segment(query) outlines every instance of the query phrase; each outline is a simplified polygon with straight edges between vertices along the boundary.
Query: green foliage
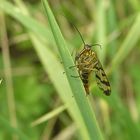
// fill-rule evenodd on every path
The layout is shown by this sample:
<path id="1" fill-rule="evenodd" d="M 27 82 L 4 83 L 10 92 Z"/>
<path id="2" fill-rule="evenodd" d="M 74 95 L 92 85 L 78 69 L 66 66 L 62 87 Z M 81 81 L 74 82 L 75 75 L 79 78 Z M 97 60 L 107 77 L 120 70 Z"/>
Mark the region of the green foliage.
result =
<path id="1" fill-rule="evenodd" d="M 28 1 L 14 0 L 14 3 L 5 0 L 1 0 L 0 9 L 0 98 L 0 139 L 14 139 L 18 138 L 24 140 L 64 139 L 81 140 L 89 139 L 130 140 L 138 140 L 140 136 L 139 114 L 140 116 L 140 88 L 139 84 L 140 78 L 140 68 L 139 64 L 140 54 L 139 44 L 140 32 L 139 27 L 140 23 L 139 0 L 121 1 L 122 0 L 109 1 L 97 0 L 96 2 L 91 0 L 86 1 L 76 0 L 58 2 L 60 1 L 51 0 L 48 5 L 47 0 L 37 1 Z M 71 53 L 75 48 L 79 48 L 82 43 L 78 34 L 71 25 L 69 21 L 76 25 L 83 36 L 84 40 L 89 44 L 99 43 L 103 46 L 101 48 L 94 48 L 97 52 L 99 58 L 103 64 L 109 78 L 112 90 L 111 96 L 107 97 L 98 89 L 92 74 L 90 84 L 92 88 L 90 90 L 92 94 L 88 97 L 85 96 L 85 92 L 80 78 L 72 78 L 71 75 L 78 75 L 76 68 L 69 69 L 74 63 Z M 36 126 L 30 126 L 35 120 L 37 120 Z"/>

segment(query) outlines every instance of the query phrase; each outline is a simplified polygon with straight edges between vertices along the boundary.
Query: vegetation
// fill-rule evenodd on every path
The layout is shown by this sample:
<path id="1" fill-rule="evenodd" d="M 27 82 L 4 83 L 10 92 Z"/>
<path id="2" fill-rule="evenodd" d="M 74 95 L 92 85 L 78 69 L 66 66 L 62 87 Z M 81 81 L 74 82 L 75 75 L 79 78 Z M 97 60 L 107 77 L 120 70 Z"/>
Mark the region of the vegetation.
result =
<path id="1" fill-rule="evenodd" d="M 113 0 L 108 1 L 98 0 L 94 1 L 90 0 L 75 0 L 70 1 L 42 0 L 43 1 L 31 0 L 27 1 L 15 0 L 13 2 L 6 0 L 1 0 L 0 3 L 0 102 L 0 139 L 7 140 L 7 139 L 18 140 L 79 140 L 100 140 L 104 139 L 111 140 L 137 140 L 140 136 L 140 121 L 139 117 L 140 109 L 140 88 L 139 84 L 140 78 L 139 74 L 140 70 L 139 60 L 140 54 L 139 44 L 140 32 L 139 28 L 140 22 L 140 4 L 138 0 L 129 1 Z M 111 96 L 105 96 L 96 84 L 94 73 L 90 75 L 90 90 L 91 94 L 87 97 L 80 78 L 72 78 L 78 74 L 76 67 L 71 69 L 69 67 L 74 65 L 74 55 L 81 50 L 83 46 L 81 38 L 74 28 L 71 23 L 75 25 L 81 33 L 85 41 L 89 44 L 101 43 L 101 48 L 94 46 L 92 49 L 96 51 L 111 84 Z"/>

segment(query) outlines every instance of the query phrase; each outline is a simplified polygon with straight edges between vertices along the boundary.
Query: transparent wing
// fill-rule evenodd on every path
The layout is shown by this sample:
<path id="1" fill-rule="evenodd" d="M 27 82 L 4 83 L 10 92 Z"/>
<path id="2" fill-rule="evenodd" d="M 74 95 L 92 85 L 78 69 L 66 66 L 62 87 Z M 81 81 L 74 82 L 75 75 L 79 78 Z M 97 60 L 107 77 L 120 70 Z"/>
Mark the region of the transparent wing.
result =
<path id="1" fill-rule="evenodd" d="M 108 97 L 111 93 L 111 89 L 110 84 L 106 75 L 104 71 L 100 62 L 98 60 L 98 63 L 95 68 L 95 74 L 98 87 L 102 90 L 103 90 L 104 94 L 108 95 Z"/>

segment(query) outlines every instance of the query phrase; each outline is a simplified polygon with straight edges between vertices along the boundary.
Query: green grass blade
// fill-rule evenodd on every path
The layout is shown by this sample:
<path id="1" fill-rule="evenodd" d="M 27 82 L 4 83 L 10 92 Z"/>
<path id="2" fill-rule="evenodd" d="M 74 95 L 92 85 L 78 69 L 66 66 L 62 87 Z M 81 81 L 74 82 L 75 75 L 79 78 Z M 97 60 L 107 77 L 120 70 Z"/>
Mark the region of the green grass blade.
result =
<path id="1" fill-rule="evenodd" d="M 74 95 L 76 98 L 76 102 L 75 102 L 72 94 L 66 79 L 65 75 L 63 74 L 63 70 L 57 58 L 54 54 L 50 49 L 46 47 L 46 44 L 45 44 L 39 40 L 39 39 L 36 35 L 47 38 L 47 30 L 46 30 L 40 26 L 40 24 L 31 18 L 26 16 L 21 13 L 23 12 L 19 12 L 17 7 L 12 6 L 11 4 L 5 1 L 0 5 L 1 9 L 8 14 L 13 17 L 26 27 L 30 33 L 30 36 L 33 43 L 36 51 L 45 69 L 49 75 L 49 76 L 63 101 L 68 105 L 68 110 L 70 114 L 75 121 L 79 128 L 83 139 L 92 139 L 94 138 L 98 140 L 98 139 L 102 139 L 102 135 L 101 135 L 96 121 L 93 113 L 87 101 L 87 97 L 86 99 L 85 94 L 81 81 L 79 79 L 75 79 L 70 76 L 71 75 L 79 74 L 75 70 L 71 70 L 67 67 L 74 65 L 74 64 L 71 57 L 69 52 L 67 51 L 65 47 L 62 53 L 62 55 L 65 51 L 68 53 L 69 59 L 67 59 L 67 55 L 65 55 L 63 60 L 64 64 L 68 64 L 65 66 L 66 70 L 66 73 L 70 71 L 69 80 L 70 78 L 70 83 L 72 83 L 74 87 L 73 90 L 75 91 Z M 49 38 L 50 43 L 54 40 Z M 60 48 L 63 49 L 63 47 Z M 46 58 L 47 55 L 47 60 Z M 57 68 L 57 73 L 56 71 Z"/>
<path id="2" fill-rule="evenodd" d="M 66 20 L 73 22 L 78 28 L 83 35 L 89 37 L 88 40 L 95 41 L 98 41 L 93 43 L 99 43 L 102 45 L 102 49 L 97 47 L 98 54 L 98 58 L 102 61 L 108 64 L 111 62 L 106 72 L 111 72 L 111 80 L 110 81 L 112 92 L 110 97 L 105 97 L 97 87 L 92 90 L 94 94 L 98 96 L 93 103 L 103 135 L 104 139 L 125 140 L 138 139 L 140 136 L 139 116 L 140 112 L 140 98 L 139 73 L 140 69 L 139 65 L 140 53 L 139 49 L 140 37 L 140 32 L 139 28 L 140 22 L 140 11 L 139 0 L 119 1 L 107 1 L 99 0 L 97 1 L 89 0 L 81 2 L 80 0 L 72 1 L 67 1 L 51 3 L 52 9 L 54 6 L 55 14 L 63 31 L 66 36 L 74 45 L 69 47 L 65 42 L 55 23 L 51 23 L 54 36 L 48 23 L 46 24 L 46 18 L 42 11 L 43 7 L 40 3 L 28 1 L 28 5 L 24 0 L 15 0 L 11 2 L 8 0 L 0 0 L 0 12 L 4 13 L 6 18 L 6 23 L 8 38 L 8 42 L 10 46 L 12 69 L 17 107 L 17 112 L 18 120 L 20 125 L 16 128 L 13 128 L 8 122 L 7 107 L 5 93 L 5 83 L 3 78 L 3 61 L 0 53 L 0 94 L 1 103 L 0 132 L 0 139 L 10 139 L 12 134 L 23 140 L 30 139 L 62 139 L 62 133 L 67 138 L 76 140 L 80 139 L 81 140 L 102 139 L 102 135 L 98 130 L 98 125 L 87 102 L 89 95 L 86 100 L 81 80 L 70 77 L 70 75 L 77 76 L 76 68 L 69 69 L 69 65 L 74 65 L 69 52 L 68 50 L 80 47 L 81 41 L 78 34 Z M 48 110 L 46 118 L 43 115 L 39 116 L 39 118 L 43 118 L 41 125 L 34 127 L 30 127 L 30 123 L 35 119 L 34 117 L 40 115 L 44 110 Z M 50 22 L 56 21 L 51 16 L 48 16 Z M 44 79 L 44 69 L 49 80 Z M 90 86 L 96 86 L 96 82 L 90 82 Z M 32 107 L 26 108 L 26 107 L 30 103 L 36 106 Z M 61 106 L 60 108 L 56 106 L 57 102 Z M 31 70 L 26 67 L 29 63 Z M 67 19 L 60 14 L 66 15 Z M 6 121 L 2 116 L 7 117 Z M 33 55 L 28 57 L 28 53 Z M 61 115 L 60 113 L 65 109 L 65 110 Z M 45 25 L 41 24 L 45 21 Z M 76 34 L 75 38 L 72 34 Z M 62 74 L 65 70 L 66 74 Z M 93 76 L 90 80 L 94 80 Z M 27 83 L 23 83 L 26 79 Z M 52 104 L 56 100 L 56 104 Z M 72 122 L 73 127 L 70 126 Z M 37 55 L 34 54 L 35 50 Z M 60 60 L 59 54 L 62 59 Z M 47 8 L 47 14 L 49 13 Z M 57 41 L 57 47 L 55 41 Z M 58 115 L 54 118 L 52 117 Z M 46 124 L 46 119 L 48 119 Z"/>
<path id="3" fill-rule="evenodd" d="M 25 26 L 25 27 L 39 36 L 40 36 L 40 38 L 44 41 L 46 41 L 53 40 L 50 42 L 48 42 L 53 44 L 54 43 L 52 35 L 50 31 L 51 30 L 48 30 L 45 26 L 34 19 L 26 15 L 24 11 L 22 12 L 21 10 L 23 9 L 19 9 L 17 6 L 16 9 L 13 5 L 6 1 L 3 1 L 0 5 L 0 9 L 4 10 L 6 13 L 13 17 Z M 12 13 L 11 10 L 11 9 L 13 9 Z M 50 40 L 48 40 L 47 39 L 48 39 Z"/>
<path id="4" fill-rule="evenodd" d="M 0 117 L 0 131 L 2 128 L 2 131 L 7 132 L 13 134 L 17 134 L 15 135 L 20 136 L 18 137 L 22 140 L 28 140 L 31 138 L 29 138 L 22 132 L 18 129 L 17 128 L 13 128 L 7 120 L 5 120 L 5 118 L 1 116 Z"/>
<path id="5" fill-rule="evenodd" d="M 71 77 L 71 75 L 78 75 L 78 71 L 77 73 L 76 69 L 69 69 L 69 67 L 74 65 L 74 63 L 71 56 L 64 39 L 56 22 L 52 12 L 49 6 L 47 1 L 45 0 L 42 1 L 50 24 L 52 31 L 62 59 L 66 73 L 69 83 L 75 99 L 80 111 L 84 121 L 84 123 L 87 129 L 88 134 L 90 139 L 94 139 L 99 140 L 97 139 L 102 139 L 102 136 L 99 129 L 97 125 L 97 122 L 93 113 L 89 105 L 81 82 L 80 79 L 76 79 Z"/>
<path id="6" fill-rule="evenodd" d="M 67 108 L 71 116 L 75 121 L 80 129 L 81 133 L 83 139 L 89 139 L 88 135 L 86 131 L 87 131 L 83 122 L 82 117 L 75 102 L 73 102 L 73 100 L 71 90 L 68 84 L 65 74 L 63 74 L 63 70 L 64 71 L 60 63 L 60 62 L 52 51 L 48 48 L 44 42 L 40 41 L 38 37 L 39 36 L 42 36 L 46 30 L 42 31 L 36 30 L 38 31 L 37 33 L 35 28 L 40 28 L 40 26 L 38 22 L 36 25 L 36 21 L 34 20 L 30 17 L 26 18 L 25 15 L 23 15 L 21 11 L 19 14 L 18 8 L 13 6 L 13 5 L 5 1 L 0 6 L 0 7 L 3 11 L 11 16 L 21 23 L 22 25 L 26 27 L 26 28 L 30 33 L 29 35 L 34 45 L 34 47 L 39 57 L 39 58 L 43 65 L 51 80 L 59 94 L 61 98 L 65 104 L 69 104 L 69 108 Z M 27 25 L 30 24 L 33 23 L 32 26 Z M 26 23 L 24 20 L 26 19 Z M 34 22 L 31 21 L 34 21 L 35 21 L 35 25 Z M 37 34 L 38 36 L 36 36 L 36 32 Z M 52 41 L 54 40 L 49 39 Z M 50 41 L 49 44 L 51 43 Z M 47 60 L 46 58 L 47 55 Z M 57 73 L 56 71 L 57 69 Z M 67 92 L 67 96 L 66 94 Z"/>
<path id="7" fill-rule="evenodd" d="M 107 50 L 106 45 L 106 20 L 105 16 L 106 18 L 106 13 L 105 2 L 104 0 L 100 0 L 98 1 L 97 12 L 96 18 L 97 22 L 97 41 L 98 41 L 97 43 L 101 44 L 103 46 L 101 50 L 100 47 L 96 49 L 98 49 L 99 58 L 103 64 L 106 56 L 106 48 Z"/>
<path id="8" fill-rule="evenodd" d="M 50 119 L 54 117 L 62 112 L 67 108 L 65 107 L 67 106 L 63 105 L 59 107 L 44 115 L 39 118 L 31 123 L 31 126 L 35 126 L 49 120 Z"/>
<path id="9" fill-rule="evenodd" d="M 2 83 L 2 79 L 0 79 L 0 85 Z"/>
<path id="10" fill-rule="evenodd" d="M 127 36 L 121 46 L 119 50 L 114 58 L 112 62 L 112 64 L 110 68 L 110 72 L 111 71 L 121 63 L 127 56 L 135 46 L 136 44 L 139 40 L 140 36 L 140 32 L 139 28 L 140 24 L 140 14 L 138 14 L 133 25 L 130 30 Z"/>
<path id="11" fill-rule="evenodd" d="M 82 117 L 75 102 L 72 97 L 73 96 L 67 80 L 65 74 L 63 74 L 63 70 L 60 64 L 54 55 L 50 50 L 46 48 L 46 46 L 39 41 L 37 37 L 35 37 L 32 33 L 31 37 L 34 44 L 34 46 L 39 57 L 52 82 L 57 90 L 60 96 L 64 103 L 68 106 L 67 108 L 71 116 L 75 121 L 78 126 L 79 126 L 83 139 L 89 139 L 87 134 L 86 131 L 85 125 L 83 123 Z M 47 55 L 47 59 L 45 59 L 46 57 Z M 57 69 L 57 73 L 56 71 Z"/>

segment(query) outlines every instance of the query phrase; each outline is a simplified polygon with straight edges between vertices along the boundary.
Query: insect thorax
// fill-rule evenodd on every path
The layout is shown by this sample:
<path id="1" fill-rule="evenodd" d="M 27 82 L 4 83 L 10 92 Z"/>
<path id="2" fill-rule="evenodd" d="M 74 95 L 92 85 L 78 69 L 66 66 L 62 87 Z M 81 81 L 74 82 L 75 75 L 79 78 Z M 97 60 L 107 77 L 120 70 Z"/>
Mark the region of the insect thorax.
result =
<path id="1" fill-rule="evenodd" d="M 94 69 L 95 65 L 96 62 L 97 64 L 97 58 L 95 52 L 94 52 L 90 49 L 85 49 L 85 48 L 76 56 L 75 60 L 76 58 L 76 62 L 78 66 L 79 71 L 84 71 L 89 73 Z"/>

